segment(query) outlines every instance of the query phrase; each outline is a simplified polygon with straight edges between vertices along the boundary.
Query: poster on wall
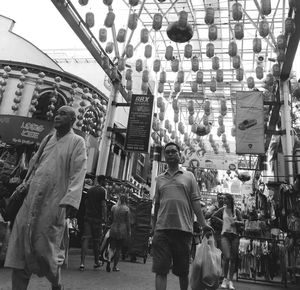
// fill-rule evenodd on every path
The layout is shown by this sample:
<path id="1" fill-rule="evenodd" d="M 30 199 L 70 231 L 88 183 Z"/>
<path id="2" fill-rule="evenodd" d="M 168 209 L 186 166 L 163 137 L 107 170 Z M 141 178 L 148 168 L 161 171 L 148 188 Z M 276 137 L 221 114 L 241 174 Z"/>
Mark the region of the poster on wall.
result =
<path id="1" fill-rule="evenodd" d="M 203 155 L 200 150 L 193 152 L 184 151 L 182 155 L 182 164 L 183 166 L 191 169 L 198 168 L 214 169 L 223 170 L 233 170 L 237 169 L 238 161 L 238 155 L 231 153 L 220 152 L 216 154 L 212 152 L 208 152 Z"/>
<path id="2" fill-rule="evenodd" d="M 0 139 L 4 142 L 10 144 L 19 144 L 17 145 L 25 144 L 29 144 L 40 143 L 45 136 L 52 130 L 53 126 L 53 122 L 52 122 L 26 117 L 10 115 L 0 115 Z"/>
<path id="3" fill-rule="evenodd" d="M 152 116 L 154 97 L 148 88 L 147 95 L 137 94 L 133 94 L 132 97 L 129 114 L 127 128 L 125 144 L 125 150 L 129 151 L 142 152 L 149 152 L 149 140 L 151 128 Z"/>
<path id="4" fill-rule="evenodd" d="M 245 91 L 241 92 L 237 92 L 236 95 L 236 154 L 258 154 L 265 153 L 264 143 L 264 119 L 263 102 L 263 98 L 261 92 L 255 91 Z"/>

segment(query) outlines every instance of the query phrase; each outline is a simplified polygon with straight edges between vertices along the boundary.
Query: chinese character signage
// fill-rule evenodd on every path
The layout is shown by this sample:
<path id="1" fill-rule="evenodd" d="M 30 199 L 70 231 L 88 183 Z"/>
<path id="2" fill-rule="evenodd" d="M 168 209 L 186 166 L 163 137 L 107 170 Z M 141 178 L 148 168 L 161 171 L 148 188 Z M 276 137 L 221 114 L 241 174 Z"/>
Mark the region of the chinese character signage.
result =
<path id="1" fill-rule="evenodd" d="M 0 115 L 0 141 L 10 144 L 27 144 L 40 143 L 43 138 L 50 132 L 53 126 L 52 122 L 25 117 L 10 115 Z"/>
<path id="2" fill-rule="evenodd" d="M 246 91 L 242 92 L 237 92 L 236 99 L 236 154 L 258 154 L 265 153 L 264 144 L 264 120 L 263 101 L 263 97 L 261 92 L 251 91 Z"/>
<path id="3" fill-rule="evenodd" d="M 125 145 L 125 150 L 139 152 L 149 152 L 149 140 L 151 127 L 153 104 L 153 100 L 154 98 L 149 89 L 147 95 L 133 94 L 132 97 L 129 115 L 127 129 Z"/>

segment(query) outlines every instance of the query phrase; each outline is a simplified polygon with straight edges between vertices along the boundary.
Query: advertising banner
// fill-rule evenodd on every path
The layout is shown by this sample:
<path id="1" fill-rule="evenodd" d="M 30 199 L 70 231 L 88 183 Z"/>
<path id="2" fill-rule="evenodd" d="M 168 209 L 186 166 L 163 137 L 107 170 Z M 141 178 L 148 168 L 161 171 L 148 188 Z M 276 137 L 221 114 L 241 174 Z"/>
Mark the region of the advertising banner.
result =
<path id="1" fill-rule="evenodd" d="M 154 98 L 149 89 L 147 95 L 133 94 L 132 97 L 129 115 L 127 127 L 127 130 L 125 144 L 125 150 L 129 151 L 142 152 L 149 152 L 149 141 L 151 126 L 152 117 L 153 105 Z"/>
<path id="2" fill-rule="evenodd" d="M 40 120 L 27 117 L 18 116 L 10 115 L 0 115 L 0 141 L 10 144 L 27 144 L 40 143 L 43 138 L 50 132 L 53 127 L 53 123 L 48 121 Z"/>
<path id="3" fill-rule="evenodd" d="M 237 92 L 236 95 L 236 154 L 258 154 L 265 153 L 264 144 L 264 119 L 263 102 L 263 98 L 261 92 L 253 91 L 245 91 L 241 92 Z"/>
<path id="4" fill-rule="evenodd" d="M 220 152 L 216 154 L 212 152 L 208 152 L 203 155 L 202 154 L 199 149 L 198 151 L 192 152 L 185 151 L 182 155 L 183 166 L 191 169 L 198 168 L 214 169 L 223 170 L 229 170 L 227 169 L 233 170 L 237 169 L 238 161 L 238 155 L 231 153 Z"/>

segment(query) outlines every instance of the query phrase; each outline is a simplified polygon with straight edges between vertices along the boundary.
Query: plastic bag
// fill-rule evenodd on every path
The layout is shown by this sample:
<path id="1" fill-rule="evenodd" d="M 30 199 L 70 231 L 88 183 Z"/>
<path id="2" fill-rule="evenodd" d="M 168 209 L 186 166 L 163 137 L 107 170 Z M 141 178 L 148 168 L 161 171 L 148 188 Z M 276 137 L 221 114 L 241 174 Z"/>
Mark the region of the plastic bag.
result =
<path id="1" fill-rule="evenodd" d="M 206 289 L 213 290 L 217 289 L 219 286 L 219 280 L 222 272 L 221 267 L 221 250 L 215 247 L 215 242 L 212 235 L 208 238 L 204 237 L 201 244 L 197 245 L 196 253 L 195 258 L 192 265 L 190 281 L 190 285 L 192 290 L 202 290 Z"/>

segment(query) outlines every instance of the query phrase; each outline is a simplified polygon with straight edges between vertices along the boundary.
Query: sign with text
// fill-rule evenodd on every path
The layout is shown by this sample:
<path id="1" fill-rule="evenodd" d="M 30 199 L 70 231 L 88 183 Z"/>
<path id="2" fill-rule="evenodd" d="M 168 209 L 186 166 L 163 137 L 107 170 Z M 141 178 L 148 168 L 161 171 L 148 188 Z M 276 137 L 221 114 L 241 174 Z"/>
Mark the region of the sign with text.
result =
<path id="1" fill-rule="evenodd" d="M 18 116 L 10 115 L 0 115 L 0 141 L 10 144 L 27 144 L 40 143 L 43 138 L 51 131 L 53 127 L 53 123 L 48 121 L 40 120 L 27 117 Z"/>
<path id="2" fill-rule="evenodd" d="M 147 95 L 133 94 L 132 97 L 129 115 L 127 127 L 126 139 L 125 144 L 125 150 L 129 151 L 142 152 L 149 152 L 149 141 L 151 126 L 153 106 L 153 102 L 154 98 L 149 89 Z"/>
<path id="3" fill-rule="evenodd" d="M 264 118 L 263 101 L 263 97 L 261 92 L 253 91 L 245 91 L 241 92 L 237 92 L 236 95 L 236 154 L 256 154 L 265 153 L 264 142 Z"/>

